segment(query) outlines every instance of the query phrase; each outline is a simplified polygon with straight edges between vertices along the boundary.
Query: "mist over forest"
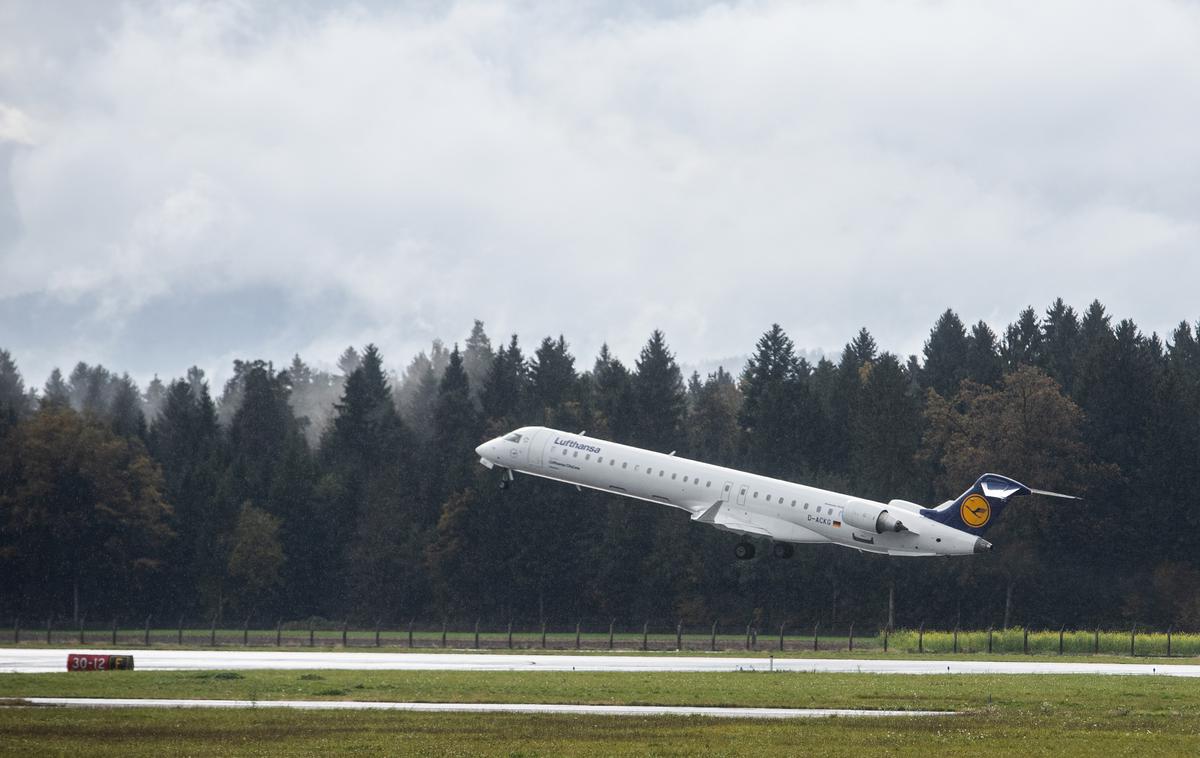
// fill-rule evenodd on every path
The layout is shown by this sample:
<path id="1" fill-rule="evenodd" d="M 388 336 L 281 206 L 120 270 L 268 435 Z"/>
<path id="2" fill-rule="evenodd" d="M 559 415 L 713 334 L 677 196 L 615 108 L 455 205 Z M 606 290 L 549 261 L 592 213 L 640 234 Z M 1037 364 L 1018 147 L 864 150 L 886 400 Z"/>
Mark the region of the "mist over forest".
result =
<path id="1" fill-rule="evenodd" d="M 593 358 L 572 354 L 568 334 L 522 346 L 516 336 L 490 337 L 479 320 L 461 341 L 436 342 L 416 356 L 385 356 L 373 345 L 347 347 L 328 372 L 297 355 L 286 367 L 250 357 L 234 362 L 229 380 L 214 388 L 200 369 L 139 385 L 119 369 L 81 363 L 39 381 L 21 374 L 18 354 L 0 353 L 0 618 L 135 617 L 259 620 L 320 618 L 395 624 L 414 619 L 514 623 L 748 623 L 1074 627 L 1123 624 L 1200 629 L 1200 512 L 1192 504 L 1200 485 L 1200 325 L 1183 320 L 1170 335 L 1143 334 L 1132 320 L 1113 317 L 1098 300 L 1080 311 L 1058 299 L 1042 311 L 1027 307 L 999 334 L 982 321 L 969 326 L 949 309 L 933 324 L 920 356 L 896 356 L 862 328 L 835 357 L 806 351 L 775 324 L 766 329 L 744 363 L 684 375 L 663 332 L 654 331 L 630 365 L 603 349 Z M 685 512 L 519 475 L 513 488 L 501 492 L 496 473 L 479 466 L 473 448 L 484 440 L 522 425 L 545 425 L 879 500 L 898 498 L 934 505 L 961 493 L 984 471 L 1006 474 L 1031 486 L 1084 496 L 1082 505 L 1020 499 L 987 535 L 995 550 L 973 557 L 906 559 L 858 553 L 838 546 L 798 546 L 794 559 L 734 560 L 736 536 L 690 523 Z"/>

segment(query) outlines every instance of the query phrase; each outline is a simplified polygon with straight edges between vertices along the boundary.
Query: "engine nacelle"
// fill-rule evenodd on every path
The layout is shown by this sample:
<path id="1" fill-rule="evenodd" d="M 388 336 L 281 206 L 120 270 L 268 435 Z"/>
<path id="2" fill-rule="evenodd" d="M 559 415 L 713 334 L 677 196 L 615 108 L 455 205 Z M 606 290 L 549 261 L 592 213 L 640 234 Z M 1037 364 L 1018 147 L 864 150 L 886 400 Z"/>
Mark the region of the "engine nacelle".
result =
<path id="1" fill-rule="evenodd" d="M 842 519 L 846 524 L 862 530 L 882 534 L 886 532 L 903 532 L 908 530 L 903 523 L 886 509 L 878 505 L 864 501 L 855 500 L 850 502 L 843 508 Z"/>

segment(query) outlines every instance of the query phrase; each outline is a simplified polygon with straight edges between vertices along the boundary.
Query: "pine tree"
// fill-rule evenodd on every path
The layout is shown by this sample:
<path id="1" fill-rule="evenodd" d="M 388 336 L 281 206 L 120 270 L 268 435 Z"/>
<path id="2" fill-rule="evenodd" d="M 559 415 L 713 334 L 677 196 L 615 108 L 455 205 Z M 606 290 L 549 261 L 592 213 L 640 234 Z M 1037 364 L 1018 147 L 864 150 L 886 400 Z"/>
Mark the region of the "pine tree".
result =
<path id="1" fill-rule="evenodd" d="M 945 398 L 956 392 L 960 381 L 967 376 L 967 362 L 969 343 L 965 328 L 959 316 L 948 308 L 938 319 L 924 346 L 924 384 Z"/>
<path id="2" fill-rule="evenodd" d="M 1003 372 L 1003 364 L 996 335 L 982 319 L 974 325 L 967 339 L 965 362 L 965 376 L 977 383 L 995 387 L 1000 382 Z"/>
<path id="3" fill-rule="evenodd" d="M 1036 313 L 1032 307 L 1028 307 L 1020 313 L 1017 321 L 1007 327 L 1001 352 L 1009 372 L 1015 371 L 1021 365 L 1038 366 L 1041 353 L 1042 334 Z"/>
<path id="4" fill-rule="evenodd" d="M 1043 344 L 1040 365 L 1047 373 L 1069 392 L 1074 389 L 1074 370 L 1080 335 L 1080 324 L 1074 309 L 1066 305 L 1059 297 L 1047 310 L 1042 326 Z"/>
<path id="5" fill-rule="evenodd" d="M 556 341 L 548 337 L 544 338 L 530 363 L 530 373 L 534 419 L 551 426 L 576 426 L 578 422 L 577 410 L 566 406 L 578 402 L 578 390 L 573 357 L 564 338 L 560 335 Z"/>
<path id="6" fill-rule="evenodd" d="M 669 451 L 681 448 L 687 443 L 683 433 L 683 424 L 686 408 L 686 398 L 681 372 L 665 342 L 665 337 L 661 331 L 655 330 L 640 354 L 632 380 L 633 398 L 636 416 L 633 425 L 633 438 L 639 446 L 661 451 Z"/>
<path id="7" fill-rule="evenodd" d="M 471 389 L 472 398 L 475 402 L 477 408 L 482 408 L 480 396 L 489 374 L 495 357 L 490 340 L 485 332 L 483 322 L 476 318 L 471 332 L 464 344 L 464 349 L 462 355 L 464 367 Z"/>
<path id="8" fill-rule="evenodd" d="M 633 432 L 634 419 L 632 417 L 633 398 L 632 379 L 624 364 L 610 353 L 607 343 L 604 343 L 593 367 L 592 374 L 599 428 L 596 432 L 616 441 L 629 440 Z"/>
<path id="9" fill-rule="evenodd" d="M 811 429 L 812 406 L 807 388 L 808 368 L 795 354 L 794 344 L 778 324 L 774 324 L 757 342 L 755 354 L 749 359 L 742 373 L 740 388 L 744 399 L 739 419 L 745 435 L 748 463 L 757 473 L 778 477 L 794 477 L 802 466 L 805 452 L 800 433 Z"/>
<path id="10" fill-rule="evenodd" d="M 68 407 L 70 403 L 70 392 L 59 368 L 54 368 L 44 387 L 40 406 L 44 408 L 53 407 Z"/>
<path id="11" fill-rule="evenodd" d="M 28 416 L 32 410 L 31 398 L 26 392 L 24 382 L 15 362 L 8 351 L 0 349 L 0 436 L 5 425 L 15 426 L 16 422 Z"/>
<path id="12" fill-rule="evenodd" d="M 517 336 L 513 334 L 509 345 L 496 353 L 481 396 L 483 410 L 486 417 L 496 421 L 496 431 L 511 428 L 519 423 L 523 405 L 529 389 L 528 371 L 524 357 L 520 349 Z"/>

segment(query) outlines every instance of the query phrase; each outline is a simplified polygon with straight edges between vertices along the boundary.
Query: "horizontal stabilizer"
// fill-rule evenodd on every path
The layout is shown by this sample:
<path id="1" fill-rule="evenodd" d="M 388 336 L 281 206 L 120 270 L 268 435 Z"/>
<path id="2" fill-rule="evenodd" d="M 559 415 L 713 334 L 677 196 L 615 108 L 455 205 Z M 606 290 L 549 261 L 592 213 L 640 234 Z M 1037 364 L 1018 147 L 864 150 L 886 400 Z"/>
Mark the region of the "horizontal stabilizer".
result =
<path id="1" fill-rule="evenodd" d="M 1082 497 L 1075 496 L 1032 488 L 1029 488 L 1030 492 L 1035 495 L 1039 495 L 1056 498 L 1069 500 L 1082 501 Z"/>

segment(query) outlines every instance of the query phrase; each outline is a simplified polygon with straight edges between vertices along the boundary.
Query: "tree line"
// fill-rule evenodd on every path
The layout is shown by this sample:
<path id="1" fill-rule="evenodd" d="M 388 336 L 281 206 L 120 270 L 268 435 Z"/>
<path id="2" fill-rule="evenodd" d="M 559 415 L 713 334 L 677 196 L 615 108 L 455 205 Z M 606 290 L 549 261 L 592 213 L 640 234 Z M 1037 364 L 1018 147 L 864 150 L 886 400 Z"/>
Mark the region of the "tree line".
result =
<path id="1" fill-rule="evenodd" d="M 936 319 L 920 357 L 886 353 L 863 328 L 836 357 L 809 363 L 778 324 L 765 331 L 737 376 L 725 370 L 684 377 L 662 333 L 655 330 L 631 366 L 603 347 L 589 368 L 580 369 L 564 337 L 545 337 L 529 355 L 515 336 L 495 347 L 478 320 L 460 349 L 436 343 L 397 372 L 389 371 L 375 345 L 345 350 L 332 373 L 315 369 L 297 357 L 284 369 L 262 360 L 239 361 L 217 396 L 200 370 L 141 389 L 129 376 L 80 362 L 66 377 L 56 368 L 40 390 L 28 389 L 11 354 L 0 350 L 0 611 L 9 617 L 322 618 L 397 624 L 412 618 L 528 624 L 573 620 L 762 623 L 1085 626 L 1126 624 L 1200 628 L 1200 512 L 1192 503 L 1200 487 L 1200 330 L 1183 321 L 1165 341 L 1093 303 L 1081 314 L 1058 299 L 1042 313 L 1028 307 L 999 335 L 982 321 L 969 327 L 950 309 Z M 734 560 L 735 536 L 692 524 L 683 512 L 522 476 L 503 493 L 472 452 L 480 441 L 520 426 L 542 424 L 880 500 L 899 498 L 934 505 L 959 494 L 986 470 L 1006 474 L 1032 486 L 1083 495 L 1082 505 L 1023 499 L 989 533 L 993 552 L 968 558 L 897 559 L 828 546 L 801 546 L 792 559 Z"/>

